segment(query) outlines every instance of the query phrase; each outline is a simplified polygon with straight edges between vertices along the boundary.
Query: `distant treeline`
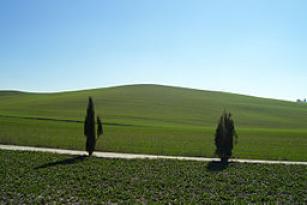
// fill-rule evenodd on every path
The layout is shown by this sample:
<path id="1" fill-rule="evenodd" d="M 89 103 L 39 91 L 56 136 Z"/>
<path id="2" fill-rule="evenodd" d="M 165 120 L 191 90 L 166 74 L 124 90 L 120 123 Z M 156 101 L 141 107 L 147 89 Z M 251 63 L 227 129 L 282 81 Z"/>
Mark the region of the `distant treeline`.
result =
<path id="1" fill-rule="evenodd" d="M 297 99 L 296 103 L 297 102 L 302 103 L 307 103 L 307 99 L 305 98 L 303 99 Z"/>

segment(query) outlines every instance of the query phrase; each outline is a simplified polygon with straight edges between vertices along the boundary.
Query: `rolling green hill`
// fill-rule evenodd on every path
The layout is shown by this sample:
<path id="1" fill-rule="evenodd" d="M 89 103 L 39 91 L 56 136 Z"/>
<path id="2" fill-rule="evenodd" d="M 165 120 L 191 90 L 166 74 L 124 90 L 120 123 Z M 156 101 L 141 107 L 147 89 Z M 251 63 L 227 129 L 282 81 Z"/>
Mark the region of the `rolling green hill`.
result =
<path id="1" fill-rule="evenodd" d="M 239 95 L 219 92 L 213 92 L 155 85 L 133 85 L 129 86 L 124 86 L 100 89 L 49 94 L 24 93 L 18 92 L 0 92 L 0 112 L 2 115 L 17 116 L 40 117 L 63 119 L 83 120 L 88 96 L 93 96 L 97 109 L 97 113 L 101 114 L 106 122 L 113 122 L 142 125 L 170 125 L 215 126 L 219 116 L 224 109 L 231 111 L 234 115 L 237 125 L 243 127 L 284 128 L 307 128 L 307 106 L 304 104 L 260 98 Z"/>
<path id="2" fill-rule="evenodd" d="M 45 94 L 41 93 L 30 93 L 10 91 L 0 91 L 0 143 L 6 143 L 83 149 L 82 123 L 84 119 L 88 96 L 92 96 L 96 106 L 96 113 L 101 115 L 106 125 L 106 135 L 104 141 L 98 144 L 98 149 L 112 151 L 140 152 L 166 154 L 193 155 L 212 155 L 214 150 L 213 143 L 214 128 L 223 109 L 232 112 L 240 137 L 239 143 L 235 153 L 239 157 L 262 158 L 278 158 L 307 160 L 305 151 L 307 144 L 307 105 L 298 103 L 219 92 L 206 91 L 158 85 L 130 85 L 89 90 Z"/>

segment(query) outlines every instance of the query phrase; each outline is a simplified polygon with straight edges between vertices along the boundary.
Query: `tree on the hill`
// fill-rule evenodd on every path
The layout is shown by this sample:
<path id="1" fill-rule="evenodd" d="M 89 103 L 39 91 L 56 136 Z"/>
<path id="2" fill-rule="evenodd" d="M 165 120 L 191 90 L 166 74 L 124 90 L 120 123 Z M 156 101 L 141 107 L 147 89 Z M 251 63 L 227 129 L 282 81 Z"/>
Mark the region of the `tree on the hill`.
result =
<path id="1" fill-rule="evenodd" d="M 228 112 L 224 111 L 220 118 L 216 131 L 215 137 L 216 153 L 221 159 L 222 163 L 227 163 L 229 158 L 232 156 L 232 152 L 234 141 L 234 137 L 238 137 L 237 136 L 235 129 L 234 122 L 232 118 L 231 113 L 226 113 Z"/>
<path id="2" fill-rule="evenodd" d="M 97 135 L 96 132 L 96 128 L 95 130 L 96 125 L 95 118 L 95 112 L 94 105 L 93 101 L 91 97 L 89 97 L 87 112 L 84 124 L 84 134 L 86 137 L 86 151 L 88 152 L 89 156 L 91 156 L 95 149 L 97 139 L 99 136 L 99 135 L 103 134 L 103 130 L 101 121 L 99 117 L 97 117 L 97 122 L 98 126 L 97 131 Z"/>

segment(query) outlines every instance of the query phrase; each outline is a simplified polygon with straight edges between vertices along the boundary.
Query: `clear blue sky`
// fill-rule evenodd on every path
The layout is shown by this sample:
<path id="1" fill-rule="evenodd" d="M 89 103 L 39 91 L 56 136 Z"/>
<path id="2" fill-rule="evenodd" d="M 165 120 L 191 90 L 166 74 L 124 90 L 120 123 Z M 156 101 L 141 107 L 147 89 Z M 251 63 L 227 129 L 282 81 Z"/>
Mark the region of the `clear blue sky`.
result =
<path id="1" fill-rule="evenodd" d="M 0 0 L 0 90 L 52 91 L 71 90 L 126 84 L 151 83 L 182 86 L 210 90 L 226 91 L 259 96 L 293 100 L 307 95 L 307 0 L 194 0 L 82 0 L 26 0 Z"/>

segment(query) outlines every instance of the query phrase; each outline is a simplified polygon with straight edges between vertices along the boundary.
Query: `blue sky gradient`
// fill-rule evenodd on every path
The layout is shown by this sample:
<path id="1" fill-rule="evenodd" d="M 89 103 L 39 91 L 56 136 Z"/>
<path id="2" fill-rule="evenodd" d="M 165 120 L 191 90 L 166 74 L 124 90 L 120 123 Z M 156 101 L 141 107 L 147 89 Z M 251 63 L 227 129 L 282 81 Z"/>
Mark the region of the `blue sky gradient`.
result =
<path id="1" fill-rule="evenodd" d="M 54 0 L 50 1 L 32 0 L 25 1 L 4 0 L 0 2 L 0 69 L 1 73 L 0 90 L 52 91 L 73 90 L 128 84 L 150 83 L 182 86 L 207 90 L 217 90 L 258 96 L 292 100 L 306 97 L 307 83 L 307 0 L 219 0 L 215 1 L 207 0 L 96 0 L 83 1 L 75 0 Z"/>

